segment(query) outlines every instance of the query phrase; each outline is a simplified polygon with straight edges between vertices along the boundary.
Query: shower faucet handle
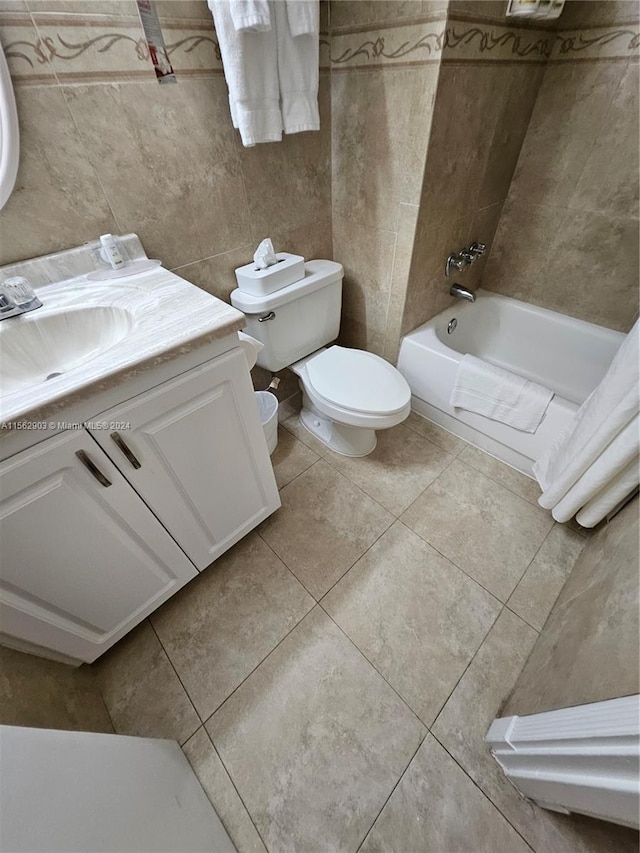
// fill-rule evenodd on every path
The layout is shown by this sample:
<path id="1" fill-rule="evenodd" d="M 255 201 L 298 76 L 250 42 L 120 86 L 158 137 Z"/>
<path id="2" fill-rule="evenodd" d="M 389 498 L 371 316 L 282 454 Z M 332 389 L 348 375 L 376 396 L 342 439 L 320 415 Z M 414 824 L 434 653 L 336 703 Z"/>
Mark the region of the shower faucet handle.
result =
<path id="1" fill-rule="evenodd" d="M 486 251 L 486 244 L 474 242 L 469 246 L 468 251 L 474 258 L 484 255 Z"/>

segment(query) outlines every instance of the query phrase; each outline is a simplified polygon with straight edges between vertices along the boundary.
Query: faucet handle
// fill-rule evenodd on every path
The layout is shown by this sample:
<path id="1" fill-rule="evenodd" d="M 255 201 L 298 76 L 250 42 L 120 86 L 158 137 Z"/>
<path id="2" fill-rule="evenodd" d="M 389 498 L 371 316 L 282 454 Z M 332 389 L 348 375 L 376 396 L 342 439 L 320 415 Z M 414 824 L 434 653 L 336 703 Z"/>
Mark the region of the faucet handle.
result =
<path id="1" fill-rule="evenodd" d="M 486 244 L 474 242 L 469 246 L 468 251 L 474 258 L 480 256 L 484 255 L 486 251 Z"/>
<path id="2" fill-rule="evenodd" d="M 37 299 L 36 293 L 26 278 L 19 276 L 14 276 L 6 279 L 0 289 L 0 293 L 17 307 L 21 307 L 30 303 Z"/>

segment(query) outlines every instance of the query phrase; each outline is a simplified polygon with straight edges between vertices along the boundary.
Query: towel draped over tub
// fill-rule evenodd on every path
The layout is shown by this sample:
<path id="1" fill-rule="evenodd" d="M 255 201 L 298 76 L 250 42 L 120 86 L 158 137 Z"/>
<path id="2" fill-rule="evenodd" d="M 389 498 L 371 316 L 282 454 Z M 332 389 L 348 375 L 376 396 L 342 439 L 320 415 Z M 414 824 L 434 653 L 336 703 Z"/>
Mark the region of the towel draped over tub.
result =
<path id="1" fill-rule="evenodd" d="M 577 522 L 587 528 L 595 526 L 638 486 L 640 479 L 640 420 L 638 415 L 640 404 L 640 329 L 637 321 L 614 358 L 603 380 L 581 406 L 570 425 L 542 457 L 533 466 L 534 473 L 544 492 L 538 500 L 542 507 L 552 510 L 553 518 L 562 523 L 576 515 Z"/>

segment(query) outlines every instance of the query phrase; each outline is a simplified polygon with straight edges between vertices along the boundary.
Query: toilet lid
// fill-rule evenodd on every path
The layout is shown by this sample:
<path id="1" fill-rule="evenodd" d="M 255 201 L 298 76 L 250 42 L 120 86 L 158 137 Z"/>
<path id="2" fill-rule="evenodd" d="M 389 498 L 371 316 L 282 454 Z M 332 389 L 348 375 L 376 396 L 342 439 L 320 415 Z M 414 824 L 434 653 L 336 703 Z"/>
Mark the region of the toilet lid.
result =
<path id="1" fill-rule="evenodd" d="M 310 359 L 306 365 L 308 378 L 317 393 L 331 403 L 349 410 L 366 413 L 393 413 L 399 411 L 409 403 L 411 392 L 407 382 L 397 369 L 380 357 L 365 351 L 345 348 L 334 345 Z"/>

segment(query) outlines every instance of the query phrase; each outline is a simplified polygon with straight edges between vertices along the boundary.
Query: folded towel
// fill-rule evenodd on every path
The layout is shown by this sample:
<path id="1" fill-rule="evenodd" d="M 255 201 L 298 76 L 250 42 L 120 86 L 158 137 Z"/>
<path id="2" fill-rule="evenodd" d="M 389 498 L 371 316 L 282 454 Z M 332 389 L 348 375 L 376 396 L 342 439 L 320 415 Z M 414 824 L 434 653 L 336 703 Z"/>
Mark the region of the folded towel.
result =
<path id="1" fill-rule="evenodd" d="M 233 126 L 239 130 L 244 147 L 250 147 L 258 143 L 280 141 L 282 137 L 282 118 L 278 74 L 277 43 L 275 27 L 262 31 L 247 31 L 237 32 L 232 11 L 235 0 L 207 0 L 213 16 L 227 84 L 229 91 L 229 100 Z"/>
<path id="2" fill-rule="evenodd" d="M 460 362 L 450 400 L 452 406 L 481 414 L 493 420 L 499 421 L 524 432 L 534 433 L 539 425 L 554 394 L 550 389 L 516 375 L 469 355 L 464 355 Z"/>
<path id="3" fill-rule="evenodd" d="M 282 121 L 285 133 L 289 134 L 306 131 L 318 131 L 320 126 L 318 106 L 319 60 L 319 25 L 318 0 L 308 4 L 315 6 L 314 32 L 293 36 L 289 15 L 289 2 L 275 2 L 275 13 L 277 38 L 278 70 L 280 86 Z"/>
<path id="4" fill-rule="evenodd" d="M 259 32 L 271 30 L 271 21 L 268 0 L 231 0 L 230 5 L 230 11 L 235 30 L 238 32 Z"/>
<path id="5" fill-rule="evenodd" d="M 311 35 L 318 36 L 319 32 L 319 4 L 318 0 L 286 0 L 288 24 L 291 35 L 295 37 L 302 35 Z"/>

